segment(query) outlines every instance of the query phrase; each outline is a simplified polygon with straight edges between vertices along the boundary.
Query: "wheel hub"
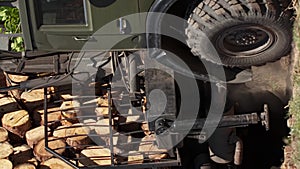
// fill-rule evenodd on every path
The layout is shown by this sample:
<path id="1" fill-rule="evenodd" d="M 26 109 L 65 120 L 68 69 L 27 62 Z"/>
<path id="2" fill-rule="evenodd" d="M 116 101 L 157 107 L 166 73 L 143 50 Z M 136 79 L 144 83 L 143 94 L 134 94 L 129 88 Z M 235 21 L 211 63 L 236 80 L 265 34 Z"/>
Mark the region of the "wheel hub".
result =
<path id="1" fill-rule="evenodd" d="M 266 50 L 272 45 L 274 41 L 274 37 L 273 33 L 266 29 L 262 26 L 244 25 L 240 25 L 242 26 L 238 26 L 227 29 L 223 34 L 219 36 L 217 42 L 217 49 L 228 56 L 235 57 L 250 57 L 258 53 Z"/>
<path id="2" fill-rule="evenodd" d="M 234 32 L 234 34 L 230 36 L 234 36 L 234 42 L 230 42 L 230 38 L 229 41 L 230 43 L 234 43 L 239 46 L 253 45 L 254 44 L 257 42 L 258 42 L 258 36 L 256 32 L 252 31 L 246 31 L 248 32 L 241 31 L 237 31 L 239 32 Z"/>

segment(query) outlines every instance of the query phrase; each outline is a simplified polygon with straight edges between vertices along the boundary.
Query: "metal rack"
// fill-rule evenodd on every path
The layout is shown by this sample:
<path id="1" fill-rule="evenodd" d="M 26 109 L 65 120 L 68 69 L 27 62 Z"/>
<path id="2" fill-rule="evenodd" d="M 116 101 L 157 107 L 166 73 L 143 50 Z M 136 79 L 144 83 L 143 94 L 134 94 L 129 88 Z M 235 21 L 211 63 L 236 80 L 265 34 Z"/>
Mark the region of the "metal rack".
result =
<path id="1" fill-rule="evenodd" d="M 117 134 L 114 134 L 114 127 L 117 126 L 124 125 L 121 123 L 119 123 L 114 120 L 117 115 L 112 112 L 112 105 L 108 103 L 108 117 L 104 117 L 110 121 L 108 126 L 110 131 L 108 135 L 101 135 L 94 133 L 88 134 L 89 137 L 105 137 L 109 138 L 109 145 L 101 145 L 101 147 L 105 148 L 110 150 L 110 156 L 100 156 L 86 157 L 80 156 L 80 151 L 74 149 L 74 147 L 68 145 L 62 148 L 66 149 L 66 153 L 62 155 L 58 154 L 54 149 L 52 149 L 48 146 L 50 142 L 56 140 L 52 137 L 48 136 L 48 132 L 47 128 L 55 122 L 48 121 L 48 109 L 49 105 L 48 100 L 50 93 L 49 94 L 46 88 L 44 90 L 44 115 L 45 137 L 45 146 L 46 150 L 69 165 L 77 169 L 86 168 L 103 168 L 107 169 L 114 168 L 155 168 L 173 166 L 177 166 L 181 164 L 180 159 L 176 148 L 168 152 L 167 158 L 159 159 L 150 159 L 144 158 L 142 163 L 133 164 L 126 161 L 126 157 L 130 155 L 142 154 L 146 155 L 158 153 L 150 151 L 140 153 L 138 149 L 134 149 L 133 153 L 126 151 L 121 152 L 116 152 L 116 147 L 129 146 L 133 147 L 142 143 L 153 142 L 152 144 L 156 144 L 155 140 L 151 141 L 143 141 L 139 138 L 138 138 L 131 142 L 126 143 L 119 145 L 113 143 L 113 137 L 117 136 Z M 91 160 L 94 159 L 110 159 L 111 165 L 90 165 L 86 166 L 79 163 L 82 161 L 87 160 Z M 83 114 L 83 113 L 75 118 L 80 119 L 91 118 L 95 119 L 104 118 L 103 116 L 97 115 Z M 125 135 L 137 134 L 139 133 L 144 134 L 142 129 L 134 131 L 127 132 L 121 133 Z M 111 90 L 108 86 L 107 91 L 107 97 L 108 101 L 112 101 Z M 84 124 L 85 126 L 92 127 L 97 127 L 97 124 Z M 98 146 L 94 141 L 91 145 L 81 145 L 84 146 Z M 89 105 L 80 107 L 81 108 L 92 108 L 94 107 Z M 62 91 L 56 91 L 56 95 Z M 91 96 L 91 99 L 95 99 L 95 96 Z M 80 97 L 75 98 L 80 100 Z M 66 136 L 69 137 L 74 137 L 72 136 Z M 57 102 L 62 102 L 58 100 Z"/>

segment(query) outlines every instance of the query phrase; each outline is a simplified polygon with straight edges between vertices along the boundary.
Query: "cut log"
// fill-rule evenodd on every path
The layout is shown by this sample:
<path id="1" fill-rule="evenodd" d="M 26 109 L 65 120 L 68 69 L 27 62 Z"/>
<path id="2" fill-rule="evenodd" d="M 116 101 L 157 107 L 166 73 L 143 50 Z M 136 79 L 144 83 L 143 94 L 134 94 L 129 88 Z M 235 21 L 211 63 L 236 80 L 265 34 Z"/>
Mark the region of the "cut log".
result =
<path id="1" fill-rule="evenodd" d="M 0 141 L 1 143 L 7 141 L 8 139 L 8 133 L 6 129 L 2 127 L 0 127 Z"/>
<path id="2" fill-rule="evenodd" d="M 5 114 L 2 119 L 2 123 L 4 128 L 5 128 L 11 132 L 23 138 L 26 132 L 30 129 L 31 125 L 28 112 L 24 110 L 21 110 L 17 111 Z"/>
<path id="3" fill-rule="evenodd" d="M 128 164 L 139 164 L 143 163 L 144 159 L 144 158 L 143 154 L 137 151 L 130 151 L 128 157 Z"/>
<path id="4" fill-rule="evenodd" d="M 47 109 L 47 122 L 48 122 L 47 126 L 53 129 L 58 127 L 58 126 L 62 124 L 60 123 L 61 117 L 61 112 L 59 107 L 53 107 L 55 108 L 51 108 Z M 37 125 L 44 125 L 45 120 L 44 117 L 44 110 L 35 110 L 33 114 L 33 120 L 36 126 Z"/>
<path id="5" fill-rule="evenodd" d="M 3 114 L 9 112 L 11 112 L 19 110 L 18 105 L 15 99 L 11 97 L 2 97 L 4 98 L 0 98 L 0 115 L 2 116 L 0 116 L 2 119 Z"/>
<path id="6" fill-rule="evenodd" d="M 4 159 L 9 157 L 13 152 L 13 147 L 7 142 L 3 142 L 5 143 L 0 143 L 0 159 Z"/>
<path id="7" fill-rule="evenodd" d="M 97 100 L 97 106 L 98 106 L 95 110 L 95 111 L 97 115 L 97 116 L 108 117 L 109 113 L 109 108 L 108 99 L 107 99 L 100 97 Z"/>
<path id="8" fill-rule="evenodd" d="M 128 152 L 133 150 L 139 146 L 138 144 L 132 144 L 132 142 L 136 142 L 137 140 L 131 136 L 125 135 L 114 130 L 112 130 L 113 141 L 114 149 L 114 154 L 119 154 L 125 151 Z M 110 145 L 110 136 L 109 119 L 100 119 L 96 124 L 95 131 L 104 142 L 106 146 Z M 93 138 L 93 140 L 96 144 L 101 145 L 103 145 L 104 144 L 100 142 Z"/>
<path id="9" fill-rule="evenodd" d="M 59 127 L 55 129 L 53 133 L 53 137 L 58 138 L 62 138 L 60 139 L 66 140 L 67 138 L 67 136 L 69 136 L 71 132 L 71 128 L 68 126 L 59 126 Z"/>
<path id="10" fill-rule="evenodd" d="M 82 150 L 80 156 L 81 157 L 79 161 L 85 166 L 91 166 L 98 165 L 100 166 L 111 165 L 111 154 L 110 150 L 101 146 L 91 146 L 86 149 Z"/>
<path id="11" fill-rule="evenodd" d="M 23 144 L 23 145 L 15 147 L 13 149 L 14 152 L 13 153 L 10 157 L 11 160 L 14 165 L 23 164 L 21 163 L 26 163 L 33 158 L 32 150 L 27 144 Z"/>
<path id="12" fill-rule="evenodd" d="M 83 122 L 82 123 L 86 125 L 88 125 L 88 127 L 89 127 L 91 131 L 95 131 L 95 129 L 97 126 L 96 125 L 96 121 L 97 123 L 96 119 L 90 118 L 92 119 L 86 119 L 82 120 Z"/>
<path id="13" fill-rule="evenodd" d="M 60 96 L 62 100 L 66 100 L 64 101 L 70 100 L 74 98 L 75 97 L 70 94 L 61 94 Z"/>
<path id="14" fill-rule="evenodd" d="M 109 106 L 108 101 L 108 99 L 107 98 L 99 97 L 97 101 L 97 105 L 101 107 L 101 106 L 106 107 L 108 107 Z"/>
<path id="15" fill-rule="evenodd" d="M 91 132 L 89 127 L 85 126 L 82 124 L 75 124 L 73 125 L 72 125 L 69 131 L 70 131 L 69 135 L 66 141 L 70 146 L 74 147 L 75 151 L 77 149 L 82 149 L 87 146 L 92 142 L 89 136 L 90 132 Z"/>
<path id="16" fill-rule="evenodd" d="M 65 139 L 68 144 L 76 149 L 82 149 L 92 142 L 89 136 L 87 135 L 89 135 L 91 131 L 89 127 L 85 126 L 83 125 L 85 124 L 78 124 L 80 123 L 69 126 L 61 126 L 54 130 L 53 135 L 54 137 L 59 138 Z"/>
<path id="17" fill-rule="evenodd" d="M 34 147 L 34 151 L 33 151 L 36 158 L 40 161 L 45 161 L 50 158 L 54 155 L 45 150 L 45 141 L 44 139 L 40 141 L 39 141 L 37 145 Z M 61 139 L 56 139 L 52 137 L 49 138 L 48 147 L 53 150 L 57 153 L 61 155 L 65 150 L 66 143 Z"/>
<path id="18" fill-rule="evenodd" d="M 63 125 L 70 126 L 73 124 L 78 123 L 77 114 L 81 113 L 80 112 L 79 108 L 80 106 L 79 102 L 75 101 L 67 101 L 63 102 L 60 108 L 61 110 L 61 122 Z"/>
<path id="19" fill-rule="evenodd" d="M 28 80 L 29 77 L 27 76 L 23 76 L 10 74 L 6 74 L 7 78 L 6 79 L 7 86 L 14 86 L 18 85 L 18 83 Z M 17 97 L 15 98 L 19 99 L 21 98 L 22 90 L 21 90 L 15 89 L 17 90 L 12 90 L 8 92 L 12 97 Z"/>
<path id="20" fill-rule="evenodd" d="M 22 163 L 24 164 L 20 164 L 14 167 L 14 169 L 36 169 L 36 166 L 30 163 Z"/>
<path id="21" fill-rule="evenodd" d="M 21 96 L 21 99 L 26 103 L 26 107 L 32 111 L 33 110 L 37 107 L 41 107 L 42 104 L 43 106 L 44 94 L 44 89 L 35 89 L 37 90 L 33 90 L 30 92 L 23 92 Z M 48 99 L 50 98 L 50 95 L 47 95 Z"/>
<path id="22" fill-rule="evenodd" d="M 0 169 L 13 169 L 13 165 L 9 160 L 5 159 L 0 159 Z"/>
<path id="23" fill-rule="evenodd" d="M 107 145 L 109 145 L 110 141 L 109 138 L 110 131 L 109 124 L 109 119 L 100 119 L 102 120 L 98 120 L 96 123 L 95 131 L 99 136 L 106 144 Z"/>
<path id="24" fill-rule="evenodd" d="M 40 169 L 73 169 L 73 168 L 61 160 L 57 158 L 53 158 L 49 159 L 41 163 Z"/>
<path id="25" fill-rule="evenodd" d="M 98 118 L 99 117 L 107 117 L 105 118 L 109 117 L 109 108 L 107 107 L 96 107 L 95 112 Z"/>
<path id="26" fill-rule="evenodd" d="M 27 144 L 32 148 L 41 140 L 45 138 L 45 128 L 44 126 L 40 126 L 31 130 L 27 131 L 25 136 L 26 138 Z M 50 130 L 48 127 L 47 129 L 49 131 L 48 133 L 48 137 L 50 134 Z"/>
<path id="27" fill-rule="evenodd" d="M 168 157 L 168 151 L 165 149 L 159 149 L 157 145 L 155 143 L 155 139 L 156 141 L 155 135 L 151 135 L 149 136 L 145 136 L 140 144 L 139 148 L 139 152 L 144 153 L 145 157 L 150 159 L 151 160 L 158 160 L 163 159 Z"/>

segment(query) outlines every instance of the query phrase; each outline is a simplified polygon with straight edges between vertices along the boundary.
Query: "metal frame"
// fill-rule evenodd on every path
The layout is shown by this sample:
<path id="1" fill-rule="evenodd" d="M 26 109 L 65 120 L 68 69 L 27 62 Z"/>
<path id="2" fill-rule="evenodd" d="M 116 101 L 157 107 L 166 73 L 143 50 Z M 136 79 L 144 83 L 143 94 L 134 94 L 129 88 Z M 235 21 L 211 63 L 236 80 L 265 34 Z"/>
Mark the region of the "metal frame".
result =
<path id="1" fill-rule="evenodd" d="M 47 126 L 49 125 L 47 113 L 48 114 L 47 108 L 48 110 L 48 93 L 47 88 L 44 88 L 44 121 L 45 131 L 44 129 L 45 135 L 45 149 L 56 157 L 60 159 L 69 165 L 76 169 L 89 168 L 87 169 L 94 168 L 108 169 L 123 168 L 134 168 L 132 169 L 139 168 L 152 168 L 154 169 L 160 167 L 175 166 L 179 166 L 181 163 L 177 148 L 175 151 L 175 158 L 166 159 L 159 161 L 152 161 L 140 164 L 130 164 L 126 163 L 122 164 L 115 164 L 114 160 L 115 156 L 112 151 L 114 146 L 112 143 L 113 139 L 112 126 L 112 116 L 111 107 L 109 104 L 109 112 L 110 126 L 109 124 L 110 130 L 110 144 L 108 147 L 111 151 L 111 157 L 112 162 L 110 166 L 92 166 L 80 167 L 77 160 L 76 164 L 72 162 L 68 158 L 57 153 L 52 149 L 48 146 L 49 141 Z M 107 88 L 108 92 L 108 99 L 111 99 L 110 88 Z"/>

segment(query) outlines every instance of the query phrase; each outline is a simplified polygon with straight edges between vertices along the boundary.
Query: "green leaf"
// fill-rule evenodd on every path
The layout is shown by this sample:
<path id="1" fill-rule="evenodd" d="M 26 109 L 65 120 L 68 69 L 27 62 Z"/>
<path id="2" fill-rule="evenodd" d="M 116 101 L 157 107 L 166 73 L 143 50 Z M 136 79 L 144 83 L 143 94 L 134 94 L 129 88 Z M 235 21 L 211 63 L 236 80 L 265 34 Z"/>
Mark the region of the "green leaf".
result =
<path id="1" fill-rule="evenodd" d="M 20 44 L 23 42 L 23 38 L 21 37 L 17 37 L 16 40 L 17 43 Z"/>
<path id="2" fill-rule="evenodd" d="M 20 22 L 19 14 L 19 10 L 17 8 L 1 6 L 0 9 L 0 21 L 4 22 L 5 33 L 7 34 L 12 33 L 21 33 Z M 12 37 L 10 46 L 13 51 L 23 51 L 24 49 L 24 42 L 21 36 L 16 38 L 13 38 Z M 1 27 L 0 33 L 2 31 L 3 31 Z"/>

